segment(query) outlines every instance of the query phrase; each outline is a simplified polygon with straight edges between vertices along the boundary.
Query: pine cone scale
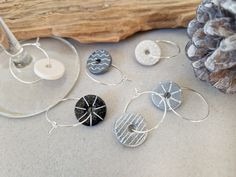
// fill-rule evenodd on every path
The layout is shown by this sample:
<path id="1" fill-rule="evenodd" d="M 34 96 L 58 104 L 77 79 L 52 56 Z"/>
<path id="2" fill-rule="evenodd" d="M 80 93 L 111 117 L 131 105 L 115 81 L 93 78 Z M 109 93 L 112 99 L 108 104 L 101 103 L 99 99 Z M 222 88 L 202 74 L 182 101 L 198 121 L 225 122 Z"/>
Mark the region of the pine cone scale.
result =
<path id="1" fill-rule="evenodd" d="M 187 56 L 192 63 L 193 70 L 196 77 L 203 81 L 209 82 L 212 86 L 216 88 L 225 93 L 231 94 L 236 92 L 236 1 L 232 0 L 203 0 L 197 9 L 196 14 L 196 18 L 191 21 L 188 26 L 187 31 L 189 37 L 191 41 L 186 45 L 185 51 Z"/>

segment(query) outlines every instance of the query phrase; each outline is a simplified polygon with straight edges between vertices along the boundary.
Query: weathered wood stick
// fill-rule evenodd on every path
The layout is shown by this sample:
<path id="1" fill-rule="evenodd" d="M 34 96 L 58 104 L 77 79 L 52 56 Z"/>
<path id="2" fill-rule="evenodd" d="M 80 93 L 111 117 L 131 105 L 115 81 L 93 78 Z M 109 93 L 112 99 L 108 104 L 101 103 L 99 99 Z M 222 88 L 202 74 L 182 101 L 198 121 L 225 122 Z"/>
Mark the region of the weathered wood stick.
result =
<path id="1" fill-rule="evenodd" d="M 0 0 L 0 14 L 14 33 L 18 39 L 24 39 L 54 35 L 73 38 L 83 43 L 102 42 L 117 42 L 130 36 L 139 31 L 145 31 L 153 29 L 168 28 L 186 27 L 187 23 L 194 17 L 196 8 L 200 1 L 201 0 Z"/>

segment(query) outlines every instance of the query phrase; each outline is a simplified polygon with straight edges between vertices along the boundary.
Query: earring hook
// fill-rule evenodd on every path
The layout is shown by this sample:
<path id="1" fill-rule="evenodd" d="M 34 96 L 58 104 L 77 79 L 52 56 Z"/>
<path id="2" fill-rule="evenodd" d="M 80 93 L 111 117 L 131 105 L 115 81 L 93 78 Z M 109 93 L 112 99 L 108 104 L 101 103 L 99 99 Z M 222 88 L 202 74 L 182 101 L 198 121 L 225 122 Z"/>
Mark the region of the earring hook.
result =
<path id="1" fill-rule="evenodd" d="M 189 121 L 193 123 L 199 123 L 204 121 L 209 117 L 210 111 L 209 105 L 207 101 L 204 97 L 204 96 L 200 94 L 200 93 L 193 89 L 187 87 L 183 87 L 181 88 L 189 91 L 190 91 L 194 93 L 202 99 L 204 103 L 207 107 L 207 112 L 205 116 L 202 116 L 204 117 L 198 120 L 195 120 L 184 116 L 177 112 L 171 107 L 170 102 L 168 98 L 166 98 L 166 102 L 172 112 L 178 116 L 178 117 L 183 119 L 187 121 Z"/>
<path id="2" fill-rule="evenodd" d="M 32 81 L 28 81 L 21 79 L 17 76 L 16 75 L 14 72 L 12 66 L 13 68 L 14 64 L 12 60 L 12 58 L 10 58 L 9 63 L 9 69 L 12 76 L 17 80 L 22 83 L 27 84 L 34 84 L 44 79 L 41 78 L 37 79 L 36 79 Z M 22 48 L 23 51 L 23 47 L 28 46 L 33 46 L 40 50 L 45 56 L 48 61 L 48 65 L 50 66 L 51 65 L 51 61 L 49 56 L 47 52 L 42 48 L 41 49 L 39 41 L 41 39 L 38 37 L 37 36 L 36 41 L 35 43 L 27 43 L 22 45 L 21 44 Z"/>
<path id="3" fill-rule="evenodd" d="M 95 82 L 103 85 L 114 86 L 121 84 L 123 84 L 127 81 L 133 81 L 127 77 L 128 76 L 124 74 L 117 66 L 112 64 L 111 66 L 117 70 L 118 70 L 121 76 L 121 80 L 119 82 L 115 83 L 111 83 L 103 82 L 99 80 L 96 79 L 90 75 L 87 69 L 86 68 L 86 73 L 89 78 Z"/>
<path id="4" fill-rule="evenodd" d="M 87 118 L 80 122 L 73 124 L 59 124 L 55 121 L 54 120 L 50 120 L 49 116 L 48 114 L 50 110 L 54 108 L 54 106 L 49 106 L 47 110 L 45 112 L 45 117 L 47 121 L 48 122 L 50 123 L 52 127 L 49 131 L 48 133 L 51 134 L 53 130 L 57 129 L 59 127 L 76 127 L 86 122 L 87 120 L 92 118 L 91 112 L 87 117 Z M 78 100 L 81 98 L 65 98 L 60 101 L 59 102 L 58 104 L 69 100 Z"/>
<path id="5" fill-rule="evenodd" d="M 163 122 L 166 116 L 167 112 L 167 105 L 165 101 L 165 98 L 160 94 L 156 92 L 152 91 L 148 91 L 140 92 L 136 87 L 135 89 L 135 94 L 131 99 L 126 105 L 124 109 L 124 113 L 126 113 L 129 106 L 133 101 L 142 95 L 147 94 L 154 94 L 158 96 L 163 100 L 164 106 L 164 112 L 162 117 L 160 121 L 161 122 L 159 122 L 153 127 L 147 130 L 143 131 L 138 131 L 134 129 L 132 129 L 133 132 L 141 134 L 148 133 L 156 129 L 158 129 L 158 128 Z"/>
<path id="6" fill-rule="evenodd" d="M 169 59 L 177 56 L 181 53 L 181 49 L 179 45 L 176 43 L 171 41 L 165 40 L 156 40 L 154 41 L 158 44 L 159 43 L 164 43 L 169 44 L 177 48 L 177 53 L 171 56 L 161 56 L 160 59 Z"/>

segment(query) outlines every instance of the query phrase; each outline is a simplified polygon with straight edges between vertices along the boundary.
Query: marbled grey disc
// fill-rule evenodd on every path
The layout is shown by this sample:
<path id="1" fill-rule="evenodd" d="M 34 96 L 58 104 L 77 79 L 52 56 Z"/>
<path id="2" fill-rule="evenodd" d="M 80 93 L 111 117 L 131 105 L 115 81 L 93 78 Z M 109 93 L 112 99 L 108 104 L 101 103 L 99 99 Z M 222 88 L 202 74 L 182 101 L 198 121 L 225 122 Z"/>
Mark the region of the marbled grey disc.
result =
<path id="1" fill-rule="evenodd" d="M 99 97 L 95 95 L 87 95 L 78 100 L 77 104 L 76 102 L 75 111 L 74 109 L 77 120 L 80 122 L 86 121 L 82 124 L 88 126 L 92 126 L 96 125 L 105 119 L 107 108 L 105 102 Z"/>
<path id="2" fill-rule="evenodd" d="M 101 49 L 93 52 L 89 57 L 87 61 L 87 67 L 89 71 L 93 74 L 99 75 L 97 74 L 102 74 L 108 71 L 112 63 L 112 58 L 109 52 L 105 50 Z"/>
<path id="3" fill-rule="evenodd" d="M 168 98 L 169 100 L 170 105 L 172 109 L 176 109 L 177 108 L 181 105 L 182 101 L 182 91 L 180 87 L 175 83 L 171 81 L 161 81 L 153 91 L 158 93 L 164 97 L 164 98 Z M 163 99 L 157 95 L 153 94 L 152 95 L 152 100 L 156 107 L 157 107 L 162 110 L 165 110 L 165 107 Z M 166 101 L 165 100 L 166 104 L 167 110 L 171 110 Z"/>
<path id="4" fill-rule="evenodd" d="M 138 131 L 143 131 L 147 130 L 147 126 L 145 121 L 141 114 L 127 113 L 125 113 L 115 122 L 114 131 L 116 137 L 119 142 L 125 146 L 130 147 L 136 147 L 142 144 L 143 144 L 147 137 L 147 133 L 137 133 L 132 131 L 132 129 L 134 129 Z"/>

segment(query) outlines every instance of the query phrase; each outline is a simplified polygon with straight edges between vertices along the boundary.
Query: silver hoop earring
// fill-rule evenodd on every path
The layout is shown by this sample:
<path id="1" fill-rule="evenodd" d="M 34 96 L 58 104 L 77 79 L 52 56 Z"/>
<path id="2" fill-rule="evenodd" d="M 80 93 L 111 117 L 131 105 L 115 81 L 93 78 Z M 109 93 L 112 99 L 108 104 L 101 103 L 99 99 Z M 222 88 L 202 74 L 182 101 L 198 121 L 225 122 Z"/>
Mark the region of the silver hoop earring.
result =
<path id="1" fill-rule="evenodd" d="M 145 94 L 153 94 L 159 97 L 164 100 L 164 97 L 158 93 L 151 91 L 140 92 L 139 93 L 137 89 L 135 89 L 135 94 L 131 99 L 126 105 L 123 113 L 120 117 L 115 123 L 114 130 L 113 130 L 116 137 L 119 142 L 123 145 L 127 147 L 136 147 L 142 144 L 143 144 L 147 137 L 148 133 L 158 128 L 164 120 L 166 116 L 167 110 L 167 106 L 165 102 L 164 103 L 164 107 L 165 107 L 163 115 L 160 121 L 153 127 L 149 129 L 148 130 L 147 125 L 144 118 L 143 117 L 140 113 L 127 113 L 128 108 L 131 103 L 136 99 Z"/>
<path id="2" fill-rule="evenodd" d="M 164 110 L 165 105 L 167 105 L 167 110 L 170 111 L 171 111 L 180 118 L 194 123 L 195 122 L 200 122 L 205 121 L 208 117 L 210 112 L 209 107 L 209 105 L 204 97 L 200 93 L 193 89 L 186 87 L 180 87 L 179 85 L 172 81 L 161 81 L 153 91 L 159 94 L 165 98 L 164 100 L 160 98 L 153 94 L 152 95 L 152 101 L 153 103 L 158 109 L 163 110 Z M 180 107 L 183 101 L 183 97 L 182 94 L 183 90 L 191 91 L 203 100 L 203 101 L 207 108 L 207 111 L 205 115 L 201 119 L 195 120 L 193 119 L 182 115 L 175 110 L 179 107 Z"/>
<path id="3" fill-rule="evenodd" d="M 55 129 L 59 127 L 76 127 L 83 124 L 83 125 L 88 126 L 94 126 L 98 124 L 105 119 L 106 114 L 107 110 L 107 107 L 105 103 L 99 96 L 95 95 L 87 95 L 80 98 L 67 98 L 63 99 L 58 103 L 61 103 L 70 100 L 77 100 L 74 110 L 75 115 L 78 121 L 78 123 L 72 124 L 59 124 L 55 121 L 51 120 L 49 117 L 49 111 L 54 108 L 52 107 L 50 107 L 46 110 L 45 115 L 46 120 L 52 125 L 52 127 L 49 132 L 49 135 Z"/>
<path id="4" fill-rule="evenodd" d="M 40 47 L 39 38 L 37 38 L 35 43 L 26 43 L 21 46 L 23 47 L 32 46 L 39 50 L 45 57 L 43 60 L 43 58 L 35 62 L 34 67 L 34 73 L 37 77 L 38 75 L 38 79 L 33 80 L 29 81 L 21 79 L 14 73 L 13 68 L 16 69 L 15 64 L 12 60 L 12 56 L 13 57 L 20 54 L 18 53 L 14 55 L 8 53 L 9 56 L 11 56 L 9 62 L 9 69 L 12 76 L 17 80 L 22 83 L 27 84 L 34 84 L 40 81 L 45 80 L 55 80 L 59 79 L 64 75 L 65 69 L 64 65 L 59 61 L 54 59 L 51 59 L 48 54 L 44 49 Z M 23 52 L 24 49 L 22 48 L 23 49 L 19 52 Z"/>
<path id="5" fill-rule="evenodd" d="M 162 59 L 169 59 L 175 57 L 179 55 L 181 51 L 180 46 L 175 43 L 171 41 L 163 40 L 158 40 L 154 41 L 150 40 L 146 40 L 142 41 L 136 46 L 135 51 L 135 56 L 137 61 L 141 64 L 147 66 L 151 66 L 156 64 Z M 159 45 L 161 43 L 165 43 L 173 46 L 177 48 L 177 52 L 171 56 L 162 56 L 162 54 L 161 49 Z"/>
<path id="6" fill-rule="evenodd" d="M 127 81 L 131 81 L 118 67 L 112 64 L 112 58 L 109 52 L 105 50 L 101 49 L 93 52 L 89 57 L 87 61 L 87 68 L 86 73 L 89 78 L 95 82 L 96 82 L 103 85 L 114 86 L 121 84 Z M 89 72 L 94 75 L 100 75 L 105 73 L 108 72 L 111 67 L 112 67 L 117 70 L 118 70 L 121 76 L 121 78 L 119 82 L 115 83 L 109 83 L 98 80 L 91 76 L 88 72 Z"/>

